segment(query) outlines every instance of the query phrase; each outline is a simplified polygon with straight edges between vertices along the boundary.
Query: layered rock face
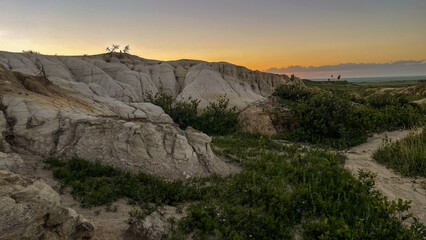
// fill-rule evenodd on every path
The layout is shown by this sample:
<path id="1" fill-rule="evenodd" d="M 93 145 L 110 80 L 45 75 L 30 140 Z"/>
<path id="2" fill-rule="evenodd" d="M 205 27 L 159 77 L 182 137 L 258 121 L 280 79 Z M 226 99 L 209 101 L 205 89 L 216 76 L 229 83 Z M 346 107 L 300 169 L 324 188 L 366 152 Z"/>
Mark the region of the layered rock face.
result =
<path id="1" fill-rule="evenodd" d="M 290 82 L 286 75 L 279 75 L 250 70 L 246 68 L 223 62 L 213 63 L 194 60 L 163 61 L 149 60 L 126 54 L 115 53 L 92 56 L 77 56 L 73 57 L 61 56 L 47 56 L 35 54 L 0 52 L 0 64 L 11 70 L 32 75 L 38 74 L 43 67 L 50 81 L 62 87 L 75 90 L 90 97 L 94 96 L 109 97 L 122 102 L 142 102 L 145 94 L 149 92 L 154 94 L 162 87 L 168 93 L 180 99 L 185 99 L 192 97 L 200 100 L 200 107 L 204 107 L 210 102 L 225 96 L 230 99 L 230 104 L 242 108 L 255 101 L 261 100 L 270 95 L 276 86 Z"/>
<path id="2" fill-rule="evenodd" d="M 190 128 L 182 131 L 161 108 L 149 103 L 124 103 L 109 97 L 102 97 L 94 95 L 90 98 L 80 93 L 61 88 L 42 77 L 35 77 L 11 72 L 0 65 L 0 84 L 1 108 L 0 119 L 2 119 L 1 132 L 2 151 L 6 152 L 11 147 L 26 150 L 43 157 L 64 155 L 70 157 L 74 155 L 136 173 L 141 171 L 149 174 L 153 174 L 171 179 L 179 179 L 191 177 L 206 176 L 212 173 L 227 174 L 234 172 L 236 168 L 218 159 L 211 150 L 209 144 L 212 138 Z"/>
<path id="3" fill-rule="evenodd" d="M 11 152 L 10 145 L 16 148 L 22 148 L 43 157 L 63 155 L 68 156 L 75 155 L 133 172 L 143 172 L 173 179 L 208 175 L 212 173 L 228 174 L 235 171 L 235 167 L 225 163 L 217 158 L 210 149 L 211 138 L 190 128 L 185 131 L 179 129 L 162 109 L 143 100 L 146 93 L 156 93 L 160 88 L 179 99 L 195 98 L 200 100 L 201 108 L 223 96 L 230 99 L 231 104 L 242 108 L 269 95 L 275 87 L 288 82 L 288 77 L 254 71 L 227 63 L 210 63 L 193 60 L 184 60 L 165 62 L 143 59 L 132 55 L 115 53 L 92 56 L 69 57 L 61 56 L 46 56 L 37 54 L 0 52 L 0 109 L 0 151 Z"/>
<path id="4" fill-rule="evenodd" d="M 164 62 L 144 59 L 126 54 L 106 54 L 94 56 L 45 56 L 37 54 L 0 52 L 0 239 L 91 239 L 93 226 L 72 210 L 59 206 L 59 195 L 42 181 L 30 179 L 10 172 L 18 172 L 26 162 L 16 152 L 23 152 L 43 157 L 60 156 L 70 157 L 77 155 L 86 159 L 135 173 L 142 172 L 173 179 L 208 176 L 213 173 L 225 175 L 238 171 L 238 167 L 225 162 L 215 156 L 210 147 L 210 137 L 189 127 L 185 130 L 180 129 L 160 107 L 142 101 L 148 92 L 154 94 L 161 89 L 179 99 L 194 98 L 200 100 L 201 109 L 221 97 L 230 98 L 230 104 L 242 109 L 250 103 L 260 100 L 271 94 L 275 87 L 288 82 L 288 77 L 254 71 L 227 63 L 210 63 L 192 60 L 184 60 Z M 142 233 L 151 236 L 152 228 L 144 223 Z"/>
<path id="5" fill-rule="evenodd" d="M 60 206 L 60 197 L 53 189 L 40 180 L 33 180 L 19 175 L 4 171 L 0 171 L 0 239 L 4 240 L 21 239 L 48 239 L 52 240 L 73 239 L 90 239 L 93 234 L 94 226 L 80 215 L 77 214 L 74 210 Z"/>

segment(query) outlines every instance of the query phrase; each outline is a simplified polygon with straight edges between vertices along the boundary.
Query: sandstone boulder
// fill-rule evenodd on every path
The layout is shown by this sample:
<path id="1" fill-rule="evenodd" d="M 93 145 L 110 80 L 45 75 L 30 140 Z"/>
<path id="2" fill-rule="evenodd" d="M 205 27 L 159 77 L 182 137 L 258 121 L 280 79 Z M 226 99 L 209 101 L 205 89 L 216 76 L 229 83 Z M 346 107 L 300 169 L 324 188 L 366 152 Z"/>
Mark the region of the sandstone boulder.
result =
<path id="1" fill-rule="evenodd" d="M 60 199 L 58 194 L 41 180 L 33 180 L 10 172 L 0 171 L 0 239 L 4 240 L 9 239 L 53 239 L 89 239 L 92 237 L 94 226 L 73 210 L 59 205 Z"/>
<path id="2" fill-rule="evenodd" d="M 262 108 L 256 107 L 250 107 L 241 112 L 239 116 L 239 120 L 242 132 L 259 133 L 265 135 L 273 135 L 277 133 L 269 114 L 263 111 Z"/>

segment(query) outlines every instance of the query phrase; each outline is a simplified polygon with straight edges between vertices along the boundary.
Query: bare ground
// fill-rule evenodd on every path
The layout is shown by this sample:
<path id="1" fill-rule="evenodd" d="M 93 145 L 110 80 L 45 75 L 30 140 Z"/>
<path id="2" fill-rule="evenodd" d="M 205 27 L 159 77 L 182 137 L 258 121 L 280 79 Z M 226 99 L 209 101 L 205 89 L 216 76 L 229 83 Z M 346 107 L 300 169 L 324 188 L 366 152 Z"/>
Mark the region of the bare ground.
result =
<path id="1" fill-rule="evenodd" d="M 360 169 L 371 171 L 377 174 L 376 181 L 376 187 L 387 196 L 389 200 L 395 200 L 399 198 L 412 201 L 411 206 L 411 212 L 421 221 L 426 224 L 426 191 L 421 185 L 425 178 L 419 178 L 403 177 L 399 174 L 374 161 L 372 157 L 373 152 L 382 144 L 382 141 L 386 136 L 393 140 L 404 138 L 410 133 L 410 130 L 403 130 L 404 131 L 396 131 L 377 134 L 372 137 L 365 143 L 348 150 L 347 155 L 348 158 L 345 165 L 353 174 L 357 175 Z M 417 129 L 418 130 L 411 130 L 419 132 L 421 130 Z"/>

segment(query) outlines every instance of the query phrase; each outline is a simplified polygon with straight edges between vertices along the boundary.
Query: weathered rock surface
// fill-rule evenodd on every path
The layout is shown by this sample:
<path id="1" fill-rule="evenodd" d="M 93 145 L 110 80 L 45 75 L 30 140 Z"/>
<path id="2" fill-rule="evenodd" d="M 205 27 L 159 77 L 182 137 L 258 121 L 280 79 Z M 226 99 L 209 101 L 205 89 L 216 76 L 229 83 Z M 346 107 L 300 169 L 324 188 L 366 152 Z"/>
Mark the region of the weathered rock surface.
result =
<path id="1" fill-rule="evenodd" d="M 0 111 L 0 152 L 11 152 L 9 144 L 5 140 L 8 129 L 8 126 L 7 121 L 3 113 L 3 112 Z"/>
<path id="2" fill-rule="evenodd" d="M 73 210 L 59 205 L 60 198 L 58 194 L 41 180 L 33 180 L 10 172 L 0 171 L 0 239 L 4 240 L 21 239 L 49 239 L 53 240 L 66 239 L 90 239 L 93 233 L 94 226 Z"/>
<path id="3" fill-rule="evenodd" d="M 11 72 L 0 65 L 0 84 L 1 108 L 6 124 L 2 124 L 3 132 L 7 132 L 7 137 L 2 139 L 15 148 L 24 149 L 42 157 L 65 155 L 69 157 L 75 155 L 94 161 L 98 160 L 102 163 L 133 172 L 143 172 L 173 179 L 200 176 L 207 176 L 212 173 L 227 174 L 235 172 L 236 168 L 224 162 L 215 156 L 211 150 L 209 145 L 211 138 L 204 134 L 190 128 L 185 131 L 180 129 L 161 108 L 150 103 L 124 103 L 109 97 L 103 97 L 94 95 L 90 98 L 86 95 L 59 87 L 42 77 L 35 77 Z"/>
<path id="4" fill-rule="evenodd" d="M 232 105 L 243 108 L 252 102 L 261 100 L 272 93 L 274 88 L 290 81 L 287 76 L 252 71 L 242 67 L 223 62 L 213 63 L 193 60 L 163 61 L 149 60 L 126 54 L 115 53 L 92 56 L 48 56 L 37 54 L 0 52 L 0 151 L 8 153 L 17 148 L 24 149 L 42 157 L 63 155 L 68 156 L 76 155 L 126 170 L 163 176 L 170 179 L 206 176 L 212 173 L 227 174 L 235 172 L 236 168 L 217 158 L 210 149 L 210 137 L 191 129 L 182 131 L 161 108 L 152 104 L 143 102 L 144 95 L 149 92 L 154 94 L 161 88 L 179 99 L 195 98 L 200 100 L 200 107 L 205 107 L 208 103 L 226 95 Z"/>
<path id="5" fill-rule="evenodd" d="M 223 62 L 212 63 L 194 60 L 162 61 L 150 60 L 127 54 L 104 54 L 93 56 L 48 56 L 35 54 L 0 52 L 0 64 L 11 70 L 32 75 L 38 74 L 43 67 L 50 81 L 62 87 L 74 90 L 91 97 L 95 96 L 110 97 L 123 102 L 141 102 L 146 92 L 156 93 L 162 85 L 166 92 L 180 99 L 186 99 L 190 96 L 200 100 L 200 107 L 205 107 L 208 103 L 226 95 L 230 100 L 230 104 L 242 108 L 255 101 L 261 100 L 270 95 L 275 87 L 289 82 L 289 76 L 266 73 L 258 71 L 252 71 L 246 68 Z"/>
<path id="6" fill-rule="evenodd" d="M 165 217 L 158 212 L 155 212 L 141 220 L 139 220 L 131 224 L 131 225 L 125 234 L 125 239 L 132 240 L 160 240 L 169 235 L 171 231 L 171 225 Z"/>
<path id="7" fill-rule="evenodd" d="M 291 131 L 295 128 L 296 124 L 296 120 L 291 111 L 276 98 L 272 97 L 265 101 L 255 102 L 251 104 L 240 113 L 239 118 L 239 122 L 241 127 L 241 131 L 245 132 L 254 133 L 258 133 L 266 135 L 273 135 Z"/>
<path id="8" fill-rule="evenodd" d="M 20 155 L 16 153 L 7 154 L 7 153 L 0 152 L 0 171 L 7 171 L 16 173 L 17 172 L 21 169 L 24 163 L 24 162 Z"/>
<path id="9" fill-rule="evenodd" d="M 266 135 L 273 135 L 277 133 L 275 129 L 269 114 L 263 111 L 262 108 L 256 107 L 250 107 L 241 112 L 239 116 L 239 120 L 241 127 L 242 132 L 258 133 Z"/>

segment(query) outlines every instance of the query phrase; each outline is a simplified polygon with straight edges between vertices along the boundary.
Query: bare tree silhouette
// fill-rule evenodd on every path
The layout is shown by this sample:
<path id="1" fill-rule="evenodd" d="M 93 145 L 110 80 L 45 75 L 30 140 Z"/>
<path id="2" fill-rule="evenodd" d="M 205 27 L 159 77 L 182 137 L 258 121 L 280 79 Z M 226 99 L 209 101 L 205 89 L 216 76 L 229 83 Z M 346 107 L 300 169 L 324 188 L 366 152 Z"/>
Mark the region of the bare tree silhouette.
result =
<path id="1" fill-rule="evenodd" d="M 106 49 L 107 52 L 112 53 L 116 51 L 118 48 L 119 50 L 119 45 L 115 44 L 111 44 L 113 45 L 110 47 L 108 46 Z"/>
<path id="2" fill-rule="evenodd" d="M 123 50 L 124 53 L 129 53 L 130 49 L 130 46 L 128 45 L 127 44 Z"/>

